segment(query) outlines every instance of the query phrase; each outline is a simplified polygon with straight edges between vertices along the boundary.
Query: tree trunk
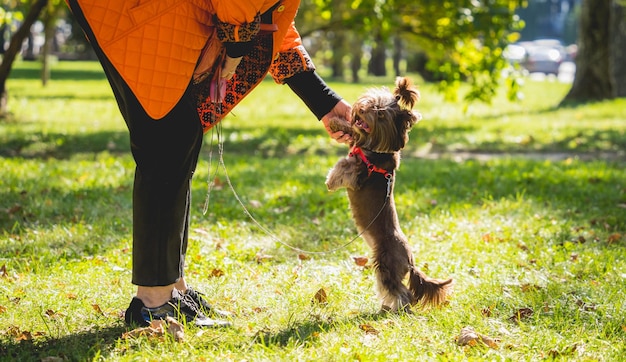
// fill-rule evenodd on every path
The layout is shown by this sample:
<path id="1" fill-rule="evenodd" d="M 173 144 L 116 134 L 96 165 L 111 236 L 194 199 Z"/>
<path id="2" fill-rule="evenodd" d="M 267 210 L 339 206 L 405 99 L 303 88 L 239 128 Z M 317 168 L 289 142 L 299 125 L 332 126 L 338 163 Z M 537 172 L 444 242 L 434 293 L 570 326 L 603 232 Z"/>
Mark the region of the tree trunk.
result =
<path id="1" fill-rule="evenodd" d="M 5 53 L 0 66 L 0 115 L 4 115 L 7 110 L 7 101 L 6 82 L 12 68 L 13 63 L 21 48 L 23 41 L 30 33 L 30 29 L 31 27 L 47 4 L 48 0 L 36 0 L 31 6 L 23 22 L 20 27 L 11 39 L 9 46 Z"/>
<path id="2" fill-rule="evenodd" d="M 56 19 L 54 15 L 53 9 L 49 7 L 45 13 L 43 22 L 44 24 L 44 32 L 45 40 L 44 45 L 42 51 L 42 69 L 41 76 L 42 84 L 45 88 L 50 78 L 50 59 L 53 42 L 53 40 L 55 33 L 55 21 Z"/>
<path id="3" fill-rule="evenodd" d="M 345 32 L 341 30 L 333 31 L 332 45 L 331 43 L 332 53 L 332 59 L 331 63 L 332 71 L 332 78 L 342 79 L 343 78 L 345 66 L 344 65 L 343 60 L 346 53 L 346 39 Z"/>
<path id="4" fill-rule="evenodd" d="M 362 64 L 362 58 L 363 54 L 362 47 L 362 41 L 359 37 L 352 34 L 352 42 L 353 46 L 352 48 L 350 64 L 352 76 L 352 83 L 359 83 L 360 81 L 359 72 L 361 68 Z"/>
<path id="5" fill-rule="evenodd" d="M 400 62 L 402 58 L 402 53 L 403 47 L 402 40 L 397 34 L 394 38 L 393 62 L 393 66 L 396 78 L 401 76 Z"/>
<path id="6" fill-rule="evenodd" d="M 376 34 L 375 39 L 375 43 L 371 51 L 371 58 L 368 64 L 368 73 L 375 76 L 387 76 L 386 67 L 386 49 L 384 41 L 382 38 L 381 34 Z"/>
<path id="7" fill-rule="evenodd" d="M 612 86 L 615 97 L 626 97 L 626 9 L 623 1 L 613 0 L 611 5 L 610 34 L 608 41 L 611 46 L 609 57 L 610 61 L 609 65 L 609 69 L 612 81 Z"/>
<path id="8" fill-rule="evenodd" d="M 582 0 L 579 39 L 579 49 L 576 59 L 576 73 L 572 87 L 561 103 L 567 103 L 611 99 L 614 95 L 609 64 L 609 35 L 609 24 L 611 5 L 612 0 Z"/>

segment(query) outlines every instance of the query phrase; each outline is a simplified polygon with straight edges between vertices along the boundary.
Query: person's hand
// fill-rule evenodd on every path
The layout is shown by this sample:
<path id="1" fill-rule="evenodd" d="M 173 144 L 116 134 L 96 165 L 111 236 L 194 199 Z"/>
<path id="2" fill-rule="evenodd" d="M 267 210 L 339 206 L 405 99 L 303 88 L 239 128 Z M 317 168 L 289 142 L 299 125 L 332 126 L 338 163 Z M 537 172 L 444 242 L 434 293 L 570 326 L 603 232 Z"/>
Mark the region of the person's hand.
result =
<path id="1" fill-rule="evenodd" d="M 339 118 L 345 120 L 348 125 L 352 124 L 351 123 L 351 114 L 352 110 L 351 105 L 346 101 L 341 99 L 337 104 L 329 113 L 322 117 L 321 121 L 322 121 L 327 132 L 330 136 L 339 143 L 343 143 L 348 144 L 352 142 L 352 137 L 350 134 L 342 132 L 343 131 L 334 132 L 330 129 L 329 124 L 330 119 L 335 118 Z"/>
<path id="2" fill-rule="evenodd" d="M 229 80 L 234 76 L 237 67 L 241 61 L 242 57 L 234 58 L 232 58 L 226 55 L 225 58 L 224 63 L 222 67 L 221 74 L 221 78 L 224 78 L 225 80 Z"/>

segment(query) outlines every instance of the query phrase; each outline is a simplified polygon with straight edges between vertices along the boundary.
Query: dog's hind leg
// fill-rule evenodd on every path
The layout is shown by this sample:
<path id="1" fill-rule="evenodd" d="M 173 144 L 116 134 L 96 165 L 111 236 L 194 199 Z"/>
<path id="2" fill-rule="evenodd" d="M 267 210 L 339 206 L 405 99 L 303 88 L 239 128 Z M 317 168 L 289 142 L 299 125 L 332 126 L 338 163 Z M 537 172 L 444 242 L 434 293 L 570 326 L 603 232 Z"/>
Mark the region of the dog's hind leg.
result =
<path id="1" fill-rule="evenodd" d="M 390 243 L 385 243 L 382 247 L 379 243 L 374 251 L 373 262 L 376 269 L 377 293 L 382 303 L 382 310 L 394 312 L 404 310 L 408 311 L 414 299 L 413 294 L 403 283 L 404 278 L 409 270 L 408 259 L 402 247 L 391 247 Z"/>

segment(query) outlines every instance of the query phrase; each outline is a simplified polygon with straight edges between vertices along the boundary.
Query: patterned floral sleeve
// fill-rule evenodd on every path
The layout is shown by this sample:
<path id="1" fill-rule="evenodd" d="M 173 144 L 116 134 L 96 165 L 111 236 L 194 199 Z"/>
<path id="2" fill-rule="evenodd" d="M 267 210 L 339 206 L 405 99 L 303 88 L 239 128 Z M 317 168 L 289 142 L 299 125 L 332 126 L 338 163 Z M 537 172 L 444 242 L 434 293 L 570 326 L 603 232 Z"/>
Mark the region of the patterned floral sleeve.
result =
<path id="1" fill-rule="evenodd" d="M 258 13 L 252 22 L 246 23 L 241 25 L 237 25 L 224 22 L 218 19 L 217 24 L 217 33 L 219 40 L 225 43 L 248 42 L 254 40 L 260 29 L 260 16 Z"/>
<path id="2" fill-rule="evenodd" d="M 284 84 L 286 79 L 290 78 L 296 74 L 308 71 L 313 71 L 316 69 L 310 56 L 306 50 L 302 45 L 296 47 L 285 51 L 281 51 L 273 61 L 269 71 L 275 81 L 280 84 Z"/>

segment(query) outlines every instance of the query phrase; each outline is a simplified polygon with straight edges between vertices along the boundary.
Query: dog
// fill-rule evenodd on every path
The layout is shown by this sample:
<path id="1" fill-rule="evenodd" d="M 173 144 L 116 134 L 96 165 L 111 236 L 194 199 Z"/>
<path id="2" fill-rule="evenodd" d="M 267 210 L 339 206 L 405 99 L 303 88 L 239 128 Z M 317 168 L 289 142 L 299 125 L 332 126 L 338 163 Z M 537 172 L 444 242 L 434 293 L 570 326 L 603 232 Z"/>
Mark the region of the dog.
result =
<path id="1" fill-rule="evenodd" d="M 372 264 L 375 269 L 377 294 L 382 302 L 382 311 L 410 311 L 411 305 L 438 305 L 446 302 L 452 283 L 452 279 L 441 280 L 430 278 L 416 267 L 407 239 L 400 227 L 393 196 L 395 180 L 395 172 L 400 163 L 400 152 L 408 141 L 409 130 L 422 118 L 420 114 L 412 110 L 421 95 L 407 77 L 397 77 L 393 94 L 386 87 L 370 89 L 357 99 L 352 108 L 352 124 L 337 118 L 331 120 L 329 126 L 333 132 L 342 131 L 352 135 L 351 151 L 348 156 L 338 161 L 327 175 L 326 184 L 329 191 L 346 188 L 354 221 L 359 232 L 373 252 Z M 403 283 L 408 273 L 408 286 Z"/>

